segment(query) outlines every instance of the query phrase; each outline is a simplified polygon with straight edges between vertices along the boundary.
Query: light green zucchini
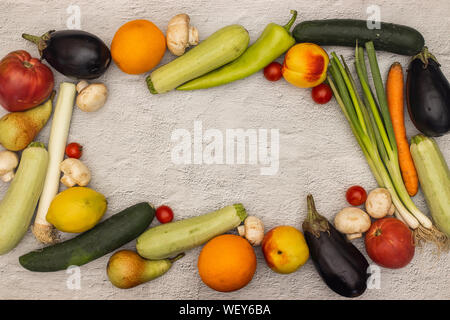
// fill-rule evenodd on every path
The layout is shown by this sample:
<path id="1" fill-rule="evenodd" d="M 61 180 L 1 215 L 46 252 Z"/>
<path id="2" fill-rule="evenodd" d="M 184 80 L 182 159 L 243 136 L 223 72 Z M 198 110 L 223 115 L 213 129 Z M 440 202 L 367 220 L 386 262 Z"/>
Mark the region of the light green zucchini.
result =
<path id="1" fill-rule="evenodd" d="M 450 173 L 449 168 L 438 146 L 434 140 L 423 135 L 417 135 L 411 139 L 411 152 L 418 175 L 420 184 L 435 224 L 440 230 L 450 237 Z"/>
<path id="2" fill-rule="evenodd" d="M 25 234 L 29 226 L 43 188 L 45 178 L 48 164 L 48 153 L 42 143 L 32 143 L 23 151 L 21 160 L 15 176 L 6 194 L 0 203 L 0 256 L 15 248 Z"/>
<path id="3" fill-rule="evenodd" d="M 137 239 L 136 247 L 139 254 L 143 257 L 152 260 L 159 260 L 169 258 L 185 251 L 201 245 L 213 238 L 239 226 L 245 219 L 247 215 L 245 209 L 242 204 L 235 204 L 204 215 L 169 223 L 163 224 L 148 230 Z"/>
<path id="4" fill-rule="evenodd" d="M 172 90 L 184 83 L 195 78 L 199 77 L 232 61 L 239 57 L 247 48 L 250 40 L 248 32 L 245 28 L 239 25 L 231 25 L 218 30 L 205 40 L 191 50 L 167 64 L 155 70 L 147 77 L 146 81 L 149 89 L 152 94 L 164 93 Z"/>

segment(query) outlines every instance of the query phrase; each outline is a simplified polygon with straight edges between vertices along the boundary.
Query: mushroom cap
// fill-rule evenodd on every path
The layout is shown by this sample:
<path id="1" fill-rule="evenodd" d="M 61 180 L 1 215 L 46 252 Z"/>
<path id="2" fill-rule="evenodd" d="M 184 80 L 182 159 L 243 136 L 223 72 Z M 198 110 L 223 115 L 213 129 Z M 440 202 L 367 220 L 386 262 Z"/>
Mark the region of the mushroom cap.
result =
<path id="1" fill-rule="evenodd" d="M 16 153 L 6 150 L 0 152 L 0 175 L 4 175 L 13 170 L 17 167 L 19 163 L 19 159 Z"/>
<path id="2" fill-rule="evenodd" d="M 334 222 L 336 229 L 342 233 L 346 234 L 350 234 L 361 233 L 365 232 L 370 229 L 371 224 L 371 220 L 368 214 L 362 210 L 358 208 L 354 207 L 348 207 L 340 211 L 335 217 Z"/>
<path id="3" fill-rule="evenodd" d="M 91 179 L 91 175 L 90 171 L 80 160 L 73 158 L 68 158 L 63 161 L 60 166 L 61 171 L 72 180 L 77 184 L 81 186 L 85 186 L 89 183 Z"/>
<path id="4" fill-rule="evenodd" d="M 392 204 L 392 199 L 390 193 L 387 189 L 383 188 L 376 188 L 369 193 L 365 204 L 366 210 L 368 214 L 372 217 L 377 219 L 385 217 L 390 211 Z"/>
<path id="5" fill-rule="evenodd" d="M 172 17 L 168 24 L 166 35 L 166 41 L 169 51 L 175 55 L 180 56 L 184 54 L 185 50 L 190 44 L 193 45 L 198 44 L 198 30 L 194 27 L 190 27 L 190 17 L 186 14 L 182 13 Z"/>
<path id="6" fill-rule="evenodd" d="M 264 237 L 264 225 L 262 221 L 258 218 L 254 216 L 249 216 L 245 219 L 244 223 L 245 229 L 245 236 L 248 241 L 253 245 L 255 246 L 260 245 Z"/>
<path id="7" fill-rule="evenodd" d="M 107 89 L 105 85 L 101 83 L 95 83 L 89 85 L 83 89 L 81 91 L 78 95 L 76 101 L 76 105 L 82 110 L 86 112 L 93 112 L 98 110 L 103 107 L 106 101 L 108 93 Z"/>
<path id="8" fill-rule="evenodd" d="M 189 40 L 189 23 L 191 19 L 188 15 L 184 13 L 180 13 L 170 19 L 167 29 L 166 36 L 167 46 L 171 52 L 175 55 L 179 56 L 183 54 L 185 50 Z"/>

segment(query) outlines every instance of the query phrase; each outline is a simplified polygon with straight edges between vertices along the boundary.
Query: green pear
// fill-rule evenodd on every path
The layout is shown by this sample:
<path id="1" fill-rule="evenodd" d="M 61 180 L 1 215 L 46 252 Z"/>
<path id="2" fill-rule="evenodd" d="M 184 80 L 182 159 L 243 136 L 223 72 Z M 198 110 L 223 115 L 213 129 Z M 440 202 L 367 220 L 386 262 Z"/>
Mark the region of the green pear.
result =
<path id="1" fill-rule="evenodd" d="M 53 107 L 52 108 L 53 93 L 51 98 L 41 105 L 27 111 L 10 113 L 4 116 L 0 120 L 0 144 L 7 149 L 11 151 L 19 151 L 25 149 L 35 138 L 40 131 L 41 131 L 48 121 L 51 115 Z"/>
<path id="2" fill-rule="evenodd" d="M 112 284 L 117 287 L 122 289 L 126 289 L 134 287 L 159 277 L 166 273 L 171 267 L 174 262 L 184 256 L 184 252 L 171 259 L 167 259 L 152 261 L 141 258 L 136 252 L 128 250 L 121 250 L 112 255 L 107 266 L 107 274 Z"/>

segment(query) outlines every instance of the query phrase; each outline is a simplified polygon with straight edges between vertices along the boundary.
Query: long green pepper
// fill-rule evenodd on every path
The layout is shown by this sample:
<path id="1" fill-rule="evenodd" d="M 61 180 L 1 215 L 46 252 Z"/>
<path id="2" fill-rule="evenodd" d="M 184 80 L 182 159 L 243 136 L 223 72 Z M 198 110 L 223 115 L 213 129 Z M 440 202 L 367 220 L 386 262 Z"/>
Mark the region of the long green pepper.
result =
<path id="1" fill-rule="evenodd" d="M 291 35 L 290 30 L 297 17 L 297 11 L 291 10 L 292 17 L 288 23 L 284 26 L 273 23 L 268 24 L 258 39 L 238 58 L 232 62 L 222 67 L 196 79 L 190 81 L 177 88 L 177 90 L 192 90 L 203 89 L 223 85 L 241 79 L 245 78 L 257 72 L 265 67 L 284 53 L 295 44 L 295 40 Z"/>

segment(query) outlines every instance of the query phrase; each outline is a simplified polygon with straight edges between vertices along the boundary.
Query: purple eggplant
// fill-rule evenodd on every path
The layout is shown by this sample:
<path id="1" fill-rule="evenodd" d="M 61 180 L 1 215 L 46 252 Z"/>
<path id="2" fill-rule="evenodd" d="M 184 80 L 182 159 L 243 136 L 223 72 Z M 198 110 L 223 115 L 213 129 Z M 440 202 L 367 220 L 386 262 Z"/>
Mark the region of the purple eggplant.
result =
<path id="1" fill-rule="evenodd" d="M 40 37 L 24 34 L 21 36 L 24 38 L 35 43 L 38 47 L 42 59 L 44 59 L 56 70 L 66 76 L 78 79 L 94 79 L 99 77 L 105 73 L 111 62 L 111 54 L 109 49 L 101 39 L 90 33 L 79 30 L 65 30 L 61 31 L 50 31 Z"/>
<path id="2" fill-rule="evenodd" d="M 369 264 L 363 254 L 338 231 L 335 228 L 327 219 L 319 214 L 316 210 L 312 195 L 308 195 L 307 201 L 308 205 L 308 215 L 302 226 L 306 241 L 310 251 L 310 255 L 317 270 L 320 275 L 329 288 L 340 295 L 347 297 L 356 297 L 362 295 L 365 291 L 367 287 L 368 271 Z"/>
<path id="3" fill-rule="evenodd" d="M 447 133 L 450 129 L 450 84 L 440 69 L 440 65 L 435 57 L 424 47 L 423 51 L 412 59 L 408 69 L 407 84 L 407 102 L 409 114 L 413 123 L 419 131 L 428 136 L 440 136 Z"/>

